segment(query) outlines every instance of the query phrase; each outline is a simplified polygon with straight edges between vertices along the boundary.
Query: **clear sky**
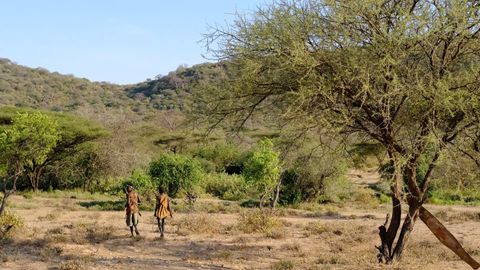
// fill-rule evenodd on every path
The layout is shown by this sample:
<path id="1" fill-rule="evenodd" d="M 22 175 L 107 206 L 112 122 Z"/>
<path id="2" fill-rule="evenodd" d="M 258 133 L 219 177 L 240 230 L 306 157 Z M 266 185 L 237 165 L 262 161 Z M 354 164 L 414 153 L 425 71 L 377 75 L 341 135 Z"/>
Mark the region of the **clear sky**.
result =
<path id="1" fill-rule="evenodd" d="M 249 12 L 269 1 L 263 0 L 47 0 L 12 0 L 0 2 L 0 58 L 7 58 L 19 64 L 34 67 L 43 67 L 49 70 L 86 78 L 96 81 L 105 81 L 117 83 L 136 83 L 160 74 L 164 75 L 183 64 L 191 65 L 207 61 L 202 56 L 205 50 L 200 42 L 202 35 L 208 31 L 208 26 L 217 23 L 222 24 L 233 21 L 235 12 Z"/>

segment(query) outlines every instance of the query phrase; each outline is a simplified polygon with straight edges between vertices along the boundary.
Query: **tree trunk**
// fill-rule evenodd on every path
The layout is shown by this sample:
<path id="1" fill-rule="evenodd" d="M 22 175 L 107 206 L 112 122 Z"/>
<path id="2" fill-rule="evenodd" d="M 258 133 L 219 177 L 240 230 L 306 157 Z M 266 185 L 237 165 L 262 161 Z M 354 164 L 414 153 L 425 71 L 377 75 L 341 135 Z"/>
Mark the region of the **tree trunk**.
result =
<path id="1" fill-rule="evenodd" d="M 34 167 L 27 175 L 27 176 L 29 180 L 33 191 L 36 192 L 39 190 L 39 185 L 41 173 L 43 169 L 43 166 L 36 166 L 38 167 Z"/>
<path id="2" fill-rule="evenodd" d="M 450 232 L 429 212 L 422 205 L 426 198 L 426 191 L 428 187 L 426 176 L 420 189 L 416 182 L 416 173 L 415 171 L 416 165 L 410 163 L 404 172 L 398 173 L 398 168 L 395 168 L 396 174 L 396 180 L 392 188 L 392 219 L 387 231 L 387 226 L 389 217 L 388 214 L 385 224 L 379 227 L 379 233 L 381 240 L 381 246 L 376 248 L 380 251 L 378 255 L 379 262 L 390 263 L 400 260 L 416 221 L 418 217 L 423 221 L 432 232 L 440 241 L 474 269 L 480 269 L 480 264 L 472 258 Z M 398 233 L 399 224 L 401 217 L 400 182 L 401 184 L 405 176 L 407 184 L 410 193 L 407 198 L 409 209 L 408 215 L 406 216 L 394 248 L 392 252 L 393 243 L 395 238 Z"/>
<path id="3" fill-rule="evenodd" d="M 401 211 L 400 200 L 392 196 L 393 207 L 392 212 L 392 220 L 388 229 L 386 227 L 388 223 L 388 215 L 385 224 L 379 227 L 380 232 L 379 233 L 381 240 L 381 246 L 376 248 L 380 251 L 377 257 L 379 262 L 390 263 L 400 260 L 409 238 L 410 234 L 412 231 L 419 213 L 419 204 L 415 202 L 409 202 L 409 211 L 404 221 L 394 248 L 393 246 L 394 240 L 397 235 L 401 219 Z"/>
<path id="4" fill-rule="evenodd" d="M 7 193 L 9 192 L 4 191 L 4 193 L 3 197 L 1 201 L 0 208 L 0 217 L 2 216 L 7 202 L 7 200 L 10 194 Z"/>
<path id="5" fill-rule="evenodd" d="M 277 183 L 275 191 L 274 198 L 272 202 L 271 207 L 273 209 L 275 209 L 276 205 L 277 205 L 280 193 L 282 182 L 284 176 L 284 172 L 282 172 Z"/>
<path id="6" fill-rule="evenodd" d="M 409 202 L 409 210 L 408 214 L 405 218 L 403 225 L 394 250 L 391 256 L 391 261 L 393 262 L 401 259 L 402 256 L 410 235 L 413 230 L 415 223 L 419 213 L 419 207 L 420 207 L 417 203 L 413 203 L 413 204 Z"/>
<path id="7" fill-rule="evenodd" d="M 12 184 L 12 188 L 11 189 L 7 189 L 7 184 L 8 180 L 6 179 L 4 179 L 3 192 L 4 193 L 1 201 L 0 208 L 0 217 L 3 215 L 7 202 L 8 199 L 11 194 L 15 193 L 16 189 L 16 184 L 18 180 L 20 173 L 21 172 L 17 172 L 16 174 L 12 176 L 13 178 Z"/>
<path id="8" fill-rule="evenodd" d="M 376 248 L 380 249 L 377 257 L 380 262 L 387 263 L 391 263 L 393 251 L 392 248 L 399 228 L 401 223 L 401 185 L 403 178 L 399 164 L 393 157 L 394 157 L 393 153 L 389 153 L 392 160 L 392 164 L 394 167 L 394 174 L 393 183 L 391 187 L 392 195 L 391 193 L 392 203 L 392 212 L 391 221 L 389 222 L 390 215 L 387 214 L 385 224 L 379 227 L 379 234 L 381 241 L 381 246 Z"/>
<path id="9" fill-rule="evenodd" d="M 264 200 L 266 195 L 265 193 L 263 194 L 262 194 L 259 200 L 259 208 L 262 209 L 263 209 Z"/>

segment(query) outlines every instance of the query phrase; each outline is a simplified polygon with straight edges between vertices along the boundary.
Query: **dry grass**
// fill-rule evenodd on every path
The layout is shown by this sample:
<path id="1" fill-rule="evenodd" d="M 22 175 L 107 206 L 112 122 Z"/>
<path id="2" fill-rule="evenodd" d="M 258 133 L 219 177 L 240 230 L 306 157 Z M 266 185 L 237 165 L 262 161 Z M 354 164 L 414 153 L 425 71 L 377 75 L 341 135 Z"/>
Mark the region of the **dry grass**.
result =
<path id="1" fill-rule="evenodd" d="M 246 233 L 263 233 L 269 236 L 277 230 L 281 230 L 282 224 L 278 218 L 274 214 L 268 210 L 263 210 L 255 209 L 250 211 L 245 211 L 240 215 L 239 220 L 237 224 L 237 228 L 242 231 Z"/>
<path id="2" fill-rule="evenodd" d="M 222 224 L 215 220 L 209 215 L 205 214 L 190 214 L 187 216 L 173 219 L 171 224 L 177 227 L 177 234 L 186 236 L 192 234 L 213 234 L 225 232 L 225 228 Z"/>
<path id="3" fill-rule="evenodd" d="M 439 220 L 454 223 L 459 223 L 469 221 L 480 221 L 480 211 L 462 211 L 458 212 L 445 210 L 442 210 L 438 211 L 434 214 Z"/>
<path id="4" fill-rule="evenodd" d="M 152 219 L 142 218 L 139 227 L 142 237 L 129 238 L 130 233 L 123 220 L 124 211 L 106 211 L 84 210 L 64 211 L 51 221 L 52 206 L 61 203 L 62 199 L 44 199 L 34 212 L 20 208 L 12 209 L 25 220 L 26 232 L 10 240 L 7 245 L 0 245 L 0 269 L 24 269 L 25 264 L 31 269 L 116 269 L 157 269 L 160 265 L 165 269 L 217 269 L 222 267 L 228 269 L 415 269 L 429 270 L 444 269 L 469 269 L 452 252 L 442 246 L 425 226 L 419 225 L 415 227 L 404 255 L 403 261 L 394 265 L 385 266 L 377 263 L 375 245 L 379 245 L 378 226 L 384 221 L 374 217 L 384 216 L 383 209 L 372 209 L 365 211 L 329 206 L 310 207 L 316 211 L 308 217 L 306 210 L 292 209 L 280 209 L 274 212 L 244 209 L 239 213 L 222 212 L 222 206 L 235 211 L 236 206 L 224 205 L 224 201 L 202 201 L 202 210 L 190 209 L 188 214 L 176 212 L 175 218 L 167 220 L 167 235 L 159 241 L 157 228 Z M 479 208 L 448 208 L 437 207 L 436 211 L 443 210 L 438 216 L 459 224 L 448 226 L 475 258 L 480 256 L 480 242 L 476 236 L 480 233 L 476 221 Z M 37 202 L 37 197 L 27 200 Z M 22 202 L 27 199 L 15 197 Z"/>
<path id="5" fill-rule="evenodd" d="M 59 214 L 59 213 L 56 214 L 52 212 L 44 216 L 39 216 L 38 219 L 40 221 L 52 221 L 56 220 Z"/>
<path id="6" fill-rule="evenodd" d="M 88 265 L 86 261 L 84 260 L 69 260 L 71 261 L 62 262 L 59 267 L 59 270 L 84 270 L 88 269 L 87 266 Z"/>
<path id="7" fill-rule="evenodd" d="M 64 250 L 60 247 L 56 246 L 52 247 L 45 247 L 39 250 L 38 255 L 42 261 L 47 261 L 51 260 L 51 259 L 59 256 L 63 251 Z"/>
<path id="8" fill-rule="evenodd" d="M 293 261 L 289 260 L 283 260 L 276 262 L 272 264 L 271 269 L 274 270 L 291 270 L 295 269 L 295 265 Z"/>

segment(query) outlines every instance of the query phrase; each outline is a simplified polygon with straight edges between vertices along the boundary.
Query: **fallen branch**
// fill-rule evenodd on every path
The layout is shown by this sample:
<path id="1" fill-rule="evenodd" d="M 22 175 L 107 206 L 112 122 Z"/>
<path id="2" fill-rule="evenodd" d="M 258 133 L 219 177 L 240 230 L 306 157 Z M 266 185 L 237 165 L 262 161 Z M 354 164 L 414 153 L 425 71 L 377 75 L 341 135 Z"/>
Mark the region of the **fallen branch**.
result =
<path id="1" fill-rule="evenodd" d="M 423 207 L 420 207 L 419 215 L 421 219 L 438 239 L 442 243 L 450 249 L 474 269 L 480 269 L 480 264 L 468 254 L 462 246 L 454 236 L 445 228 L 441 222 L 437 219 L 427 210 Z"/>

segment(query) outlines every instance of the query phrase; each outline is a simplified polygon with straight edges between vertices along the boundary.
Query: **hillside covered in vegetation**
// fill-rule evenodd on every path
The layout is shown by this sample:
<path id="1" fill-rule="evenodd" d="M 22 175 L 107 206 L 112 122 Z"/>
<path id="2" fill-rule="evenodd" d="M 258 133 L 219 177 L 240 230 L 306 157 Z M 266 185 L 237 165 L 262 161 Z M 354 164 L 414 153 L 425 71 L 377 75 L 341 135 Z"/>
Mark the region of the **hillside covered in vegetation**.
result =
<path id="1" fill-rule="evenodd" d="M 106 82 L 92 82 L 83 78 L 78 78 L 72 75 L 64 75 L 57 72 L 51 72 L 43 68 L 32 68 L 19 65 L 6 58 L 0 58 L 0 105 L 6 106 L 27 107 L 57 111 L 92 111 L 96 113 L 100 113 L 112 110 L 121 109 L 127 112 L 131 111 L 139 114 L 143 114 L 157 110 L 184 110 L 188 103 L 189 96 L 196 88 L 215 80 L 222 71 L 222 65 L 216 64 L 202 64 L 191 67 L 180 66 L 176 71 L 172 71 L 168 75 L 156 77 L 137 84 L 129 85 L 119 85 Z"/>

